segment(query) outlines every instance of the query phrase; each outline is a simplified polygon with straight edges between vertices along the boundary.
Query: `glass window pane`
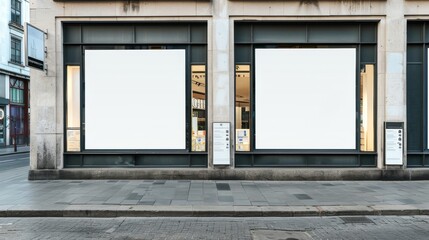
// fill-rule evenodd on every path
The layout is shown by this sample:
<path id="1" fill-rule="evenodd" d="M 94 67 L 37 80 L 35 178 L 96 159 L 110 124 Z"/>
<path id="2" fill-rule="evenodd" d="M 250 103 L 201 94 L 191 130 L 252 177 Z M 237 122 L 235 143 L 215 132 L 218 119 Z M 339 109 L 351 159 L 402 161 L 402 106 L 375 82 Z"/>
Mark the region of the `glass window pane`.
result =
<path id="1" fill-rule="evenodd" d="M 80 126 L 80 66 L 68 66 L 67 69 L 67 128 L 79 128 Z"/>
<path id="2" fill-rule="evenodd" d="M 191 75 L 192 83 L 192 145 L 192 151 L 206 151 L 206 69 L 205 65 L 192 65 L 191 67 L 192 77 Z"/>
<path id="3" fill-rule="evenodd" d="M 11 62 L 17 63 L 21 63 L 21 40 L 15 38 L 11 38 Z"/>
<path id="4" fill-rule="evenodd" d="M 67 66 L 67 151 L 80 151 L 80 66 Z"/>
<path id="5" fill-rule="evenodd" d="M 368 64 L 361 70 L 360 79 L 360 135 L 360 151 L 375 151 L 374 142 L 374 108 L 375 104 L 374 93 L 374 79 L 375 73 L 373 64 Z"/>
<path id="6" fill-rule="evenodd" d="M 235 104 L 236 108 L 235 110 L 235 114 L 236 124 L 235 122 L 236 130 L 236 151 L 250 151 L 250 102 L 250 65 L 236 65 L 236 83 Z"/>
<path id="7" fill-rule="evenodd" d="M 23 97 L 22 96 L 22 90 L 17 90 L 17 101 L 18 103 L 22 103 L 23 101 L 22 102 Z"/>

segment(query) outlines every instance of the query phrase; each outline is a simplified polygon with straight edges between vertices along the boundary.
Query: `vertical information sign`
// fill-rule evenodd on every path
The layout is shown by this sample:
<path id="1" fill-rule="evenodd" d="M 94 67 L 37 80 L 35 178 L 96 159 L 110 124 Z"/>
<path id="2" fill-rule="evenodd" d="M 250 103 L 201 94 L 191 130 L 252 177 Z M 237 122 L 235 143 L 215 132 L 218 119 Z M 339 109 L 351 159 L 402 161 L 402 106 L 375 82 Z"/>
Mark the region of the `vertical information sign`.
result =
<path id="1" fill-rule="evenodd" d="M 216 165 L 230 165 L 230 133 L 231 135 L 230 128 L 230 123 L 213 123 L 213 164 Z"/>
<path id="2" fill-rule="evenodd" d="M 403 146 L 404 126 L 404 122 L 385 122 L 385 165 L 403 165 Z"/>

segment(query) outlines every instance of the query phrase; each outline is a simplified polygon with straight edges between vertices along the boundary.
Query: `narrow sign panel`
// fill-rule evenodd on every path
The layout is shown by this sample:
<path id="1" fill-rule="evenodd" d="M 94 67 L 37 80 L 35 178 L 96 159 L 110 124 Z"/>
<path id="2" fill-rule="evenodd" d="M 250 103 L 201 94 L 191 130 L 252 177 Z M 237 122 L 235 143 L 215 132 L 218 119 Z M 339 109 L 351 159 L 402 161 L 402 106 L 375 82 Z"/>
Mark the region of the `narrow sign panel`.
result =
<path id="1" fill-rule="evenodd" d="M 214 149 L 213 158 L 213 164 L 216 165 L 229 165 L 230 163 L 230 123 L 214 123 L 213 126 L 213 151 Z"/>
<path id="2" fill-rule="evenodd" d="M 386 123 L 385 130 L 385 161 L 386 165 L 403 165 L 403 123 Z"/>

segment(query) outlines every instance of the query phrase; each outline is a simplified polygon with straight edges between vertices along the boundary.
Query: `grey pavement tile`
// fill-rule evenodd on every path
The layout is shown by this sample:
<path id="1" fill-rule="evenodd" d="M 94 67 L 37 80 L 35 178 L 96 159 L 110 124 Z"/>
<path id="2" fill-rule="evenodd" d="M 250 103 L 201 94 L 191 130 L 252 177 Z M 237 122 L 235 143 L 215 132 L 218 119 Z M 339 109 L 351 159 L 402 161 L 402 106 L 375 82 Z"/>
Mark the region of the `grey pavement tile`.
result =
<path id="1" fill-rule="evenodd" d="M 142 200 L 140 201 L 139 201 L 135 204 L 142 205 L 154 205 L 156 201 L 154 200 Z"/>
<path id="2" fill-rule="evenodd" d="M 216 195 L 221 196 L 231 196 L 233 193 L 229 191 L 220 191 L 216 193 L 218 194 Z"/>
<path id="3" fill-rule="evenodd" d="M 121 202 L 121 204 L 128 205 L 135 205 L 139 203 L 139 200 L 125 200 Z"/>
<path id="4" fill-rule="evenodd" d="M 200 201 L 204 200 L 204 197 L 200 195 L 196 196 L 191 196 L 191 194 L 188 198 L 188 200 L 193 201 Z"/>
<path id="5" fill-rule="evenodd" d="M 79 197 L 73 200 L 72 203 L 73 204 L 85 204 L 90 201 L 92 197 L 88 197 L 84 196 L 85 197 Z"/>
<path id="6" fill-rule="evenodd" d="M 138 193 L 131 193 L 133 194 L 128 194 L 130 195 L 126 196 L 125 200 L 138 200 L 142 199 L 143 196 L 141 195 L 136 194 Z"/>
<path id="7" fill-rule="evenodd" d="M 126 199 L 123 197 L 113 197 L 104 202 L 107 204 L 119 204 Z"/>
<path id="8" fill-rule="evenodd" d="M 249 200 L 245 201 L 247 200 L 234 200 L 233 205 L 236 206 L 251 206 L 252 204 Z"/>
<path id="9" fill-rule="evenodd" d="M 249 199 L 247 195 L 238 194 L 234 194 L 232 195 L 235 201 L 236 200 L 247 200 Z"/>
<path id="10" fill-rule="evenodd" d="M 218 198 L 216 197 L 212 198 L 204 198 L 204 200 L 203 201 L 207 203 L 217 203 L 218 202 Z"/>
<path id="11" fill-rule="evenodd" d="M 187 200 L 188 199 L 188 195 L 175 195 L 173 198 L 173 200 L 179 200 L 177 201 L 183 200 Z"/>
<path id="12" fill-rule="evenodd" d="M 232 196 L 218 196 L 218 200 L 222 202 L 234 202 L 234 200 Z"/>
<path id="13" fill-rule="evenodd" d="M 251 204 L 254 206 L 268 206 L 269 204 L 268 202 L 264 201 L 251 201 Z"/>
<path id="14" fill-rule="evenodd" d="M 190 205 L 190 203 L 188 201 L 184 200 L 177 200 L 173 199 L 171 202 L 171 205 L 175 206 L 173 205 L 181 206 Z"/>
<path id="15" fill-rule="evenodd" d="M 195 201 L 191 200 L 193 201 L 188 201 L 189 204 L 195 206 L 202 206 L 207 205 L 207 203 L 203 201 Z"/>
<path id="16" fill-rule="evenodd" d="M 192 181 L 190 180 L 179 180 L 176 182 L 181 183 L 189 183 Z"/>
<path id="17" fill-rule="evenodd" d="M 253 195 L 249 195 L 248 198 L 250 201 L 259 201 L 263 202 L 261 201 L 266 201 L 266 198 L 261 195 L 251 194 Z"/>
<path id="18" fill-rule="evenodd" d="M 171 205 L 171 201 L 173 200 L 160 199 L 157 199 L 154 203 L 153 205 Z"/>
<path id="19" fill-rule="evenodd" d="M 90 200 L 93 201 L 106 201 L 111 198 L 109 197 L 111 196 L 108 196 L 104 197 L 94 197 Z"/>
<path id="20" fill-rule="evenodd" d="M 412 199 L 398 199 L 398 201 L 403 203 L 406 204 L 417 204 L 418 202 L 416 200 Z"/>

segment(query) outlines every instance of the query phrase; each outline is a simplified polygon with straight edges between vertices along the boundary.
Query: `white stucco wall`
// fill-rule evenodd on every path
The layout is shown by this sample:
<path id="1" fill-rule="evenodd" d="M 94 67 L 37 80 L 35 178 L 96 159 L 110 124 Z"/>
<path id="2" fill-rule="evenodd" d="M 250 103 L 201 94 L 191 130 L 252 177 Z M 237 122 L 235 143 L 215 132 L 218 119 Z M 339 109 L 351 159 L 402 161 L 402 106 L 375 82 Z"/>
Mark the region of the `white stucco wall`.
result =
<path id="1" fill-rule="evenodd" d="M 24 67 L 9 63 L 10 59 L 10 40 L 12 35 L 21 39 L 22 43 L 21 50 L 22 48 L 21 60 L 24 65 L 24 50 L 24 34 L 23 30 L 18 30 L 17 28 L 9 26 L 9 23 L 11 19 L 11 0 L 1 0 L 0 5 L 0 53 L 0 68 L 8 71 L 13 72 L 24 75 L 29 75 L 29 68 Z M 22 15 L 21 23 L 24 28 L 25 23 L 29 21 L 29 0 L 22 0 L 21 5 L 21 17 Z"/>
<path id="2" fill-rule="evenodd" d="M 0 0 L 0 69 L 7 72 L 15 73 L 19 75 L 28 76 L 30 75 L 30 71 L 28 67 L 24 67 L 25 61 L 24 28 L 26 22 L 29 22 L 30 18 L 29 8 L 30 4 L 28 0 L 21 0 L 21 24 L 23 28 L 21 29 L 11 26 L 9 24 L 11 20 L 11 0 Z M 11 53 L 10 49 L 11 47 L 11 37 L 13 36 L 21 39 L 21 59 L 22 65 L 10 63 Z M 5 98 L 9 99 L 9 80 L 10 78 L 8 74 L 3 74 L 5 75 L 4 82 L 1 82 L 0 84 L 4 85 L 5 93 Z M 5 129 L 6 140 L 5 141 L 8 146 L 10 142 L 9 128 Z M 6 116 L 10 115 L 9 114 L 9 106 L 6 106 L 5 111 Z M 4 126 L 9 126 L 9 122 L 7 119 Z"/>

